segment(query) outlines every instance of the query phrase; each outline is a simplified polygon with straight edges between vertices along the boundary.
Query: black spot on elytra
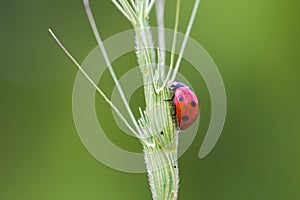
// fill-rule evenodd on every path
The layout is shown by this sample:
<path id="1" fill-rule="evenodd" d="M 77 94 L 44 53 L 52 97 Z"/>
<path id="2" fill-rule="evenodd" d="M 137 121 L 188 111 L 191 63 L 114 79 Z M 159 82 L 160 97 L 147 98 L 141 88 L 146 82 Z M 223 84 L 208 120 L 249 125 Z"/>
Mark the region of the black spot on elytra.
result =
<path id="1" fill-rule="evenodd" d="M 196 102 L 194 101 L 192 101 L 191 104 L 192 107 L 195 107 L 196 106 Z"/>
<path id="2" fill-rule="evenodd" d="M 183 97 L 179 97 L 179 101 L 183 101 L 185 99 Z"/>
<path id="3" fill-rule="evenodd" d="M 185 115 L 183 116 L 182 117 L 183 122 L 184 121 L 188 121 L 189 119 L 189 117 Z"/>

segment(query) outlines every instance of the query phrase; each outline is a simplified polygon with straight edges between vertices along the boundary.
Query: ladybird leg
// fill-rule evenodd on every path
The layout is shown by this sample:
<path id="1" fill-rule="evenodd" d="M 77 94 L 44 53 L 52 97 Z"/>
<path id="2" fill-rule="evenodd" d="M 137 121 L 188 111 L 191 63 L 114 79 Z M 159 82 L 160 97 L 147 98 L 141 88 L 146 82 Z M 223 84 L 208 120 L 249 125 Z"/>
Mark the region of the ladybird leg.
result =
<path id="1" fill-rule="evenodd" d="M 176 106 L 175 105 L 173 106 L 172 117 L 175 118 L 176 118 Z"/>
<path id="2" fill-rule="evenodd" d="M 167 101 L 170 102 L 174 100 L 174 93 L 171 98 L 172 99 L 166 99 L 163 101 Z"/>

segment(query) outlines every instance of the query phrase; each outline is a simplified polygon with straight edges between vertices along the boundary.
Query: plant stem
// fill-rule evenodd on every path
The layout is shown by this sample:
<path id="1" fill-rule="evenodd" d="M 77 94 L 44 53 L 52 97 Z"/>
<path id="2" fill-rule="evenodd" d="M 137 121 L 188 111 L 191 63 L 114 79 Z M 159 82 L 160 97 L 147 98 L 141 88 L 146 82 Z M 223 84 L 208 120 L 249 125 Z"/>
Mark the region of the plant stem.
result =
<path id="1" fill-rule="evenodd" d="M 136 33 L 136 46 L 138 62 L 143 76 L 144 86 L 144 90 L 146 106 L 144 119 L 140 119 L 143 123 L 141 128 L 145 130 L 149 143 L 155 144 L 152 146 L 145 144 L 143 145 L 145 162 L 147 166 L 148 176 L 152 194 L 154 200 L 173 200 L 177 199 L 179 180 L 177 160 L 178 144 L 178 134 L 175 127 L 175 123 L 173 119 L 171 109 L 173 105 L 168 101 L 164 101 L 171 98 L 171 93 L 166 87 L 159 93 L 155 93 L 155 87 L 159 87 L 162 85 L 163 81 L 159 79 L 159 72 L 161 72 L 155 64 L 156 62 L 152 38 L 148 21 L 144 19 L 145 20 L 140 21 L 139 27 L 135 27 Z"/>

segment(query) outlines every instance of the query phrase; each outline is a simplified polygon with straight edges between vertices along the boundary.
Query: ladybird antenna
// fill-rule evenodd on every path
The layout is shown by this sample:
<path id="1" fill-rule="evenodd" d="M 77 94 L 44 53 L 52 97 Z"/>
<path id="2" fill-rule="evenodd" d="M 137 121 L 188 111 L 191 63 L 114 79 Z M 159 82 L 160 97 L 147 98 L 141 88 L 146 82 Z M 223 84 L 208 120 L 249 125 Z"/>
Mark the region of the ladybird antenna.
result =
<path id="1" fill-rule="evenodd" d="M 53 32 L 51 29 L 48 29 L 48 30 L 53 38 L 54 38 L 56 42 L 61 48 L 65 53 L 72 61 L 78 68 L 81 72 L 87 79 L 98 92 L 104 99 L 109 105 L 116 113 L 129 129 L 137 136 L 139 136 L 137 132 L 132 128 L 125 118 L 121 113 L 118 108 L 114 105 L 104 93 L 91 78 L 83 69 L 81 66 L 69 52 L 64 46 Z"/>
<path id="2" fill-rule="evenodd" d="M 127 101 L 125 97 L 125 95 L 119 82 L 113 69 L 107 53 L 99 33 L 90 7 L 89 0 L 83 0 L 83 1 L 88 18 L 96 39 L 98 43 L 100 49 L 102 53 L 107 66 L 114 81 L 122 100 L 133 123 L 138 132 L 140 133 L 142 132 L 135 118 Z"/>
<path id="3" fill-rule="evenodd" d="M 195 18 L 200 2 L 200 0 L 195 0 L 194 6 L 193 9 L 189 22 L 184 38 L 184 39 L 181 46 L 180 52 L 178 56 L 177 62 L 176 63 L 175 68 L 171 77 L 169 81 L 167 79 L 166 81 L 170 83 L 172 83 L 175 79 L 180 65 L 185 48 L 191 31 L 191 29 L 193 25 Z"/>

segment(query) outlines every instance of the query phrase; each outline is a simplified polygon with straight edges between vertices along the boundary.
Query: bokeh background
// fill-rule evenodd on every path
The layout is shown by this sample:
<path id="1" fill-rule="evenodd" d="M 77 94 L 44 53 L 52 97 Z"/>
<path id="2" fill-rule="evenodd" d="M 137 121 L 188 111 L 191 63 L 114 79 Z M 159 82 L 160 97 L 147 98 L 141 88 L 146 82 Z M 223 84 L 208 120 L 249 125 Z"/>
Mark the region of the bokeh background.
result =
<path id="1" fill-rule="evenodd" d="M 181 179 L 179 199 L 199 200 L 250 199 L 275 200 L 300 199 L 300 127 L 299 123 L 300 119 L 300 58 L 300 2 L 293 0 L 216 0 L 212 1 L 202 0 L 191 36 L 205 47 L 218 66 L 225 83 L 228 101 L 228 111 L 225 126 L 220 139 L 213 151 L 205 159 L 199 160 L 197 155 L 209 123 L 210 113 L 209 95 L 201 78 L 193 76 L 193 71 L 188 69 L 180 71 L 188 77 L 200 98 L 202 112 L 200 126 L 196 139 L 179 161 Z M 15 1 L 2 1 L 0 8 L 0 61 L 0 200 L 51 200 L 138 199 L 151 199 L 151 197 L 146 174 L 129 174 L 110 169 L 93 158 L 83 146 L 77 134 L 72 115 L 72 88 L 77 69 L 55 43 L 47 31 L 49 27 L 53 28 L 78 61 L 82 61 L 96 45 L 81 1 L 54 0 L 50 1 L 19 0 Z M 108 0 L 90 1 L 103 39 L 131 28 L 129 24 Z M 111 111 L 98 95 L 97 105 L 99 120 L 111 134 L 107 136 L 116 144 L 125 149 L 140 152 L 141 147 L 137 140 L 121 133 L 112 120 L 111 115 L 102 115 Z M 120 58 L 114 65 L 119 77 L 135 65 L 134 54 Z M 193 0 L 184 0 L 182 4 L 179 30 L 184 31 L 192 8 Z M 167 7 L 166 27 L 172 28 L 175 3 L 168 0 Z M 108 72 L 100 82 L 105 91 L 109 93 L 114 86 Z M 135 94 L 138 101 L 130 103 L 133 108 L 139 104 L 143 104 L 141 89 Z M 156 25 L 153 17 L 151 25 Z"/>

